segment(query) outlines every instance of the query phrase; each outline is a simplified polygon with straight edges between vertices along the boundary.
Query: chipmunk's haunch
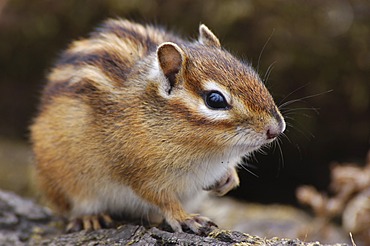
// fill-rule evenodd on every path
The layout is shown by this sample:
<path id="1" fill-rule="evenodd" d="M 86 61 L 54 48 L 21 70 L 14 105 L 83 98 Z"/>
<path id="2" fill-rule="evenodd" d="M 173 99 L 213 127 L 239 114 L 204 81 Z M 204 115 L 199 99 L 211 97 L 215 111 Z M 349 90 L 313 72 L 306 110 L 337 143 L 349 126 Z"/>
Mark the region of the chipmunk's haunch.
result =
<path id="1" fill-rule="evenodd" d="M 43 95 L 39 114 L 31 128 L 33 147 L 37 163 L 38 180 L 47 198 L 58 211 L 69 216 L 71 220 L 70 227 L 81 226 L 86 229 L 91 228 L 96 229 L 111 222 L 110 214 L 119 214 L 140 218 L 164 218 L 174 231 L 181 231 L 184 226 L 199 234 L 202 228 L 212 225 L 208 218 L 186 213 L 185 208 L 196 196 L 209 190 L 221 196 L 239 184 L 235 169 L 241 157 L 274 140 L 285 128 L 285 123 L 271 96 L 254 70 L 221 48 L 219 40 L 205 25 L 200 25 L 198 41 L 188 42 L 159 28 L 139 25 L 125 20 L 109 20 L 87 39 L 76 41 L 63 53 L 55 68 L 50 73 Z"/>

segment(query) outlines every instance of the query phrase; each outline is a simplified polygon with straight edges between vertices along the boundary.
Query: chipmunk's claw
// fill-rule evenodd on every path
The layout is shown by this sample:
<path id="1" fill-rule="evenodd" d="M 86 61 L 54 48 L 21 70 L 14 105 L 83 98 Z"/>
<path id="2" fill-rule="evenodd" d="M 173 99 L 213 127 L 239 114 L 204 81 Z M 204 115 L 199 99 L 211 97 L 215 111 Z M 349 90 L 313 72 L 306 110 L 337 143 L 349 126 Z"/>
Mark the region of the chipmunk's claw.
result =
<path id="1" fill-rule="evenodd" d="M 99 214 L 97 215 L 88 215 L 71 219 L 66 228 L 66 232 L 70 233 L 72 232 L 76 232 L 82 230 L 90 231 L 94 230 L 98 230 L 104 228 L 109 228 L 113 226 L 114 225 L 113 221 L 109 215 L 105 214 Z"/>
<path id="2" fill-rule="evenodd" d="M 189 228 L 191 232 L 195 233 L 195 234 L 204 236 L 211 232 L 214 229 L 218 227 L 216 224 L 206 217 L 201 216 L 196 214 L 197 215 L 192 215 L 182 223 L 182 226 L 186 228 Z"/>

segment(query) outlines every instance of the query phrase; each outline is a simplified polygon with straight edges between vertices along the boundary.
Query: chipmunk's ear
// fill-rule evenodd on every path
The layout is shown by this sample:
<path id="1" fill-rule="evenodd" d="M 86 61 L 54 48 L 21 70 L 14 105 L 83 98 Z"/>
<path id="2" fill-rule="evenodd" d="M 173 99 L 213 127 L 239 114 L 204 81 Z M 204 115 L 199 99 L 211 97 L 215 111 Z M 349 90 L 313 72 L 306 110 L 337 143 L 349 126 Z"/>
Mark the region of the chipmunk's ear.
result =
<path id="1" fill-rule="evenodd" d="M 209 29 L 206 25 L 202 24 L 199 27 L 199 37 L 198 41 L 203 44 L 207 46 L 215 47 L 217 48 L 221 48 L 221 45 L 219 40 Z"/>
<path id="2" fill-rule="evenodd" d="M 158 47 L 157 52 L 158 60 L 163 73 L 167 79 L 169 83 L 168 89 L 167 91 L 169 95 L 176 84 L 176 77 L 183 65 L 185 61 L 185 55 L 183 51 L 179 46 L 174 43 L 169 42 L 165 42 Z"/>

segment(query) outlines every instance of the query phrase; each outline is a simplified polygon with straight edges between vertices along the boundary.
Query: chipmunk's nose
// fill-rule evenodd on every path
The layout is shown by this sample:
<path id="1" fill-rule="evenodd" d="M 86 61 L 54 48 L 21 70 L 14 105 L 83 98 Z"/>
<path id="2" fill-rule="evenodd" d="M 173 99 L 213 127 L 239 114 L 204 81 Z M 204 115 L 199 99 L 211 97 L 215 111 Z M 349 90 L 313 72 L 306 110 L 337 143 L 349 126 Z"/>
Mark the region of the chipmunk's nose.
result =
<path id="1" fill-rule="evenodd" d="M 267 137 L 267 139 L 273 139 L 275 138 L 283 132 L 281 131 L 280 131 L 271 127 L 271 128 L 268 129 L 266 133 Z"/>
<path id="2" fill-rule="evenodd" d="M 286 124 L 282 116 L 281 115 L 276 113 L 274 116 L 275 116 L 270 124 L 267 129 L 266 133 L 267 139 L 273 139 L 275 138 L 284 132 L 286 127 Z"/>

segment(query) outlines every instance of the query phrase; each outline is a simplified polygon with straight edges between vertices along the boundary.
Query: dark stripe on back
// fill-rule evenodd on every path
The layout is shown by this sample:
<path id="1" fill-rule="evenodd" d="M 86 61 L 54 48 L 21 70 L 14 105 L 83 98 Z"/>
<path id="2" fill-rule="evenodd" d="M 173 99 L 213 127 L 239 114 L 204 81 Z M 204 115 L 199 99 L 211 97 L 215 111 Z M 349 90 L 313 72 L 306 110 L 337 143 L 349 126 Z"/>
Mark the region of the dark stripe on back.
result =
<path id="1" fill-rule="evenodd" d="M 136 43 L 140 44 L 144 47 L 147 48 L 148 52 L 155 50 L 158 45 L 151 37 L 149 37 L 147 32 L 144 33 L 138 32 L 132 28 L 130 29 L 123 25 L 119 25 L 118 23 L 112 22 L 107 22 L 100 28 L 98 28 L 96 32 L 92 33 L 91 37 L 94 38 L 98 39 L 102 38 L 102 34 L 107 33 L 115 34 L 115 35 L 121 39 L 128 39 L 135 42 Z"/>
<path id="2" fill-rule="evenodd" d="M 123 60 L 114 54 L 108 52 L 103 50 L 99 50 L 89 54 L 77 52 L 73 53 L 66 52 L 57 63 L 57 66 L 70 65 L 78 66 L 89 65 L 99 68 L 101 72 L 105 74 L 107 77 L 112 79 L 118 86 L 123 84 L 122 83 L 126 80 L 127 76 L 131 69 L 132 64 L 130 64 L 129 60 Z"/>

